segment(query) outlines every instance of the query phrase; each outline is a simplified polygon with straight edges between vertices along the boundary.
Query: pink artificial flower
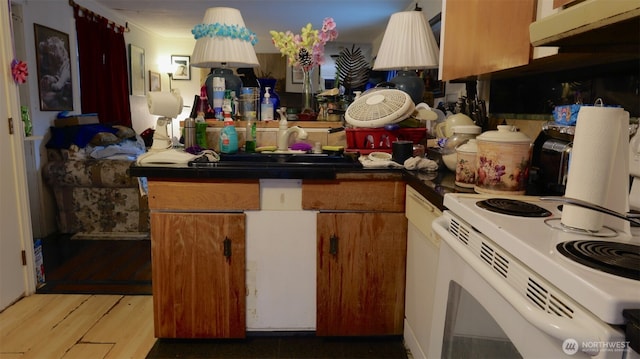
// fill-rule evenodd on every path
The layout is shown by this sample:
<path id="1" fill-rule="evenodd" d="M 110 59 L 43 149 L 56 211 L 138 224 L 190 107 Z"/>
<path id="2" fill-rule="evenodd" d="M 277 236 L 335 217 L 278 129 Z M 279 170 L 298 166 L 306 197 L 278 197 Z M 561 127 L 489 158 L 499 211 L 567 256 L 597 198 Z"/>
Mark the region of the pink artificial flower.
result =
<path id="1" fill-rule="evenodd" d="M 322 32 L 326 32 L 332 30 L 333 30 L 336 28 L 336 24 L 333 18 L 325 18 L 323 22 L 322 31 Z"/>
<path id="2" fill-rule="evenodd" d="M 329 41 L 330 41 L 330 35 L 326 32 L 320 32 L 318 35 L 320 42 L 325 43 Z"/>
<path id="3" fill-rule="evenodd" d="M 325 60 L 324 54 L 322 53 L 318 53 L 314 52 L 313 56 L 313 60 L 316 64 L 320 65 L 324 64 Z"/>
<path id="4" fill-rule="evenodd" d="M 28 68 L 26 63 L 25 62 L 14 59 L 11 64 L 12 77 L 16 83 L 21 84 L 25 83 L 28 75 Z"/>

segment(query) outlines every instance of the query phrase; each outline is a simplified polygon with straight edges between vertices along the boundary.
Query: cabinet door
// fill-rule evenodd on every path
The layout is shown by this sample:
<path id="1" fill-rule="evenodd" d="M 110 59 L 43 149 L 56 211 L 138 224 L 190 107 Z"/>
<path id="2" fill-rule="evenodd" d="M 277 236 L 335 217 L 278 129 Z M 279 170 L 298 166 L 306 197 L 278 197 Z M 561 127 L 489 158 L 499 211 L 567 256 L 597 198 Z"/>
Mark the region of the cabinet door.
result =
<path id="1" fill-rule="evenodd" d="M 498 71 L 528 64 L 530 59 L 532 50 L 529 38 L 529 25 L 535 18 L 536 0 L 521 0 L 515 1 L 493 0 L 474 1 L 464 0 L 445 0 L 443 7 L 443 22 L 442 59 L 441 72 L 443 80 L 451 80 Z"/>
<path id="2" fill-rule="evenodd" d="M 318 217 L 317 298 L 317 335 L 328 336 L 400 335 L 403 331 L 407 223 L 404 213 L 320 213 Z"/>
<path id="3" fill-rule="evenodd" d="M 152 212 L 151 218 L 152 262 L 152 279 L 154 310 L 155 336 L 161 338 L 240 338 L 245 336 L 245 214 Z"/>

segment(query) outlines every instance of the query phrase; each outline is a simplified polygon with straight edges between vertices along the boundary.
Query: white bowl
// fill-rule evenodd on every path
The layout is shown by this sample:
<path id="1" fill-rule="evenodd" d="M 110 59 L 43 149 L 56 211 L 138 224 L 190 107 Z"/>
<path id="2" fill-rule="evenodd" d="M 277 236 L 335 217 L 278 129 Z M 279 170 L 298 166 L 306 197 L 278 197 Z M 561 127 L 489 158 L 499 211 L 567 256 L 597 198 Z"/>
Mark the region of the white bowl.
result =
<path id="1" fill-rule="evenodd" d="M 392 159 L 392 155 L 388 153 L 384 152 L 371 152 L 368 156 L 369 159 L 373 161 L 389 161 Z"/>
<path id="2" fill-rule="evenodd" d="M 455 172 L 456 168 L 457 160 L 457 154 L 458 153 L 454 152 L 449 154 L 444 154 L 442 155 L 442 159 L 446 167 L 450 170 Z"/>

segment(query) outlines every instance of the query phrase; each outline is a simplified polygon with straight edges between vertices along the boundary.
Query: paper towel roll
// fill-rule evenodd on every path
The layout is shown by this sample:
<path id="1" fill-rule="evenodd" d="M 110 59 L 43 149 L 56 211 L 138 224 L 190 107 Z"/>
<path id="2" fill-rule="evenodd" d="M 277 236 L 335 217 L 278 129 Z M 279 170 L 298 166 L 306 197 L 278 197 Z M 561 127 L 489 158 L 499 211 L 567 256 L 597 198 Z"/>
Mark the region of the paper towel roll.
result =
<path id="1" fill-rule="evenodd" d="M 175 90 L 171 92 L 148 92 L 147 97 L 147 101 L 150 114 L 160 116 L 171 118 L 175 118 L 182 112 L 183 104 L 183 99 L 178 91 Z"/>
<path id="2" fill-rule="evenodd" d="M 629 141 L 621 135 L 628 132 L 629 114 L 621 108 L 589 106 L 582 106 L 578 114 L 569 168 L 568 178 L 565 192 L 565 196 L 582 200 L 615 210 L 607 205 L 607 198 L 612 195 L 612 182 L 623 183 L 619 179 L 623 174 L 614 174 L 614 166 L 624 154 L 620 152 L 620 141 Z M 593 231 L 599 231 L 602 227 L 604 214 L 572 205 L 563 206 L 561 221 L 563 225 L 570 227 Z M 627 191 L 626 189 L 618 188 L 618 190 Z M 628 182 L 628 176 L 624 180 Z"/>

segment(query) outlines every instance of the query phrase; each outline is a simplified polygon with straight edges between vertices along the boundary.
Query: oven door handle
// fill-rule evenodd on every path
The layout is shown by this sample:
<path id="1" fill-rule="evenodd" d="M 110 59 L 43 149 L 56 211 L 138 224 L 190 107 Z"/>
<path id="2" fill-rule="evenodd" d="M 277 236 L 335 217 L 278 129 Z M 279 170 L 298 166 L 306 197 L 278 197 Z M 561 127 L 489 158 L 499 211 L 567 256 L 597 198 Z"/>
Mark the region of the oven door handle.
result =
<path id="1" fill-rule="evenodd" d="M 576 312 L 574 318 L 559 317 L 554 314 L 545 312 L 534 306 L 526 300 L 524 295 L 519 292 L 506 282 L 484 262 L 478 258 L 463 244 L 447 231 L 447 221 L 443 216 L 434 221 L 433 227 L 440 236 L 450 240 L 443 240 L 460 256 L 510 304 L 531 324 L 551 337 L 558 339 L 561 343 L 570 338 L 575 339 L 578 343 L 591 342 L 600 342 L 599 335 L 593 327 L 597 328 L 593 320 L 586 316 Z M 579 345 L 590 357 L 599 354 L 599 348 L 583 348 Z"/>

